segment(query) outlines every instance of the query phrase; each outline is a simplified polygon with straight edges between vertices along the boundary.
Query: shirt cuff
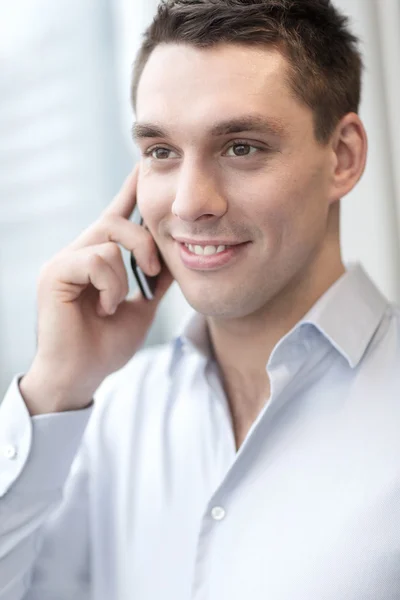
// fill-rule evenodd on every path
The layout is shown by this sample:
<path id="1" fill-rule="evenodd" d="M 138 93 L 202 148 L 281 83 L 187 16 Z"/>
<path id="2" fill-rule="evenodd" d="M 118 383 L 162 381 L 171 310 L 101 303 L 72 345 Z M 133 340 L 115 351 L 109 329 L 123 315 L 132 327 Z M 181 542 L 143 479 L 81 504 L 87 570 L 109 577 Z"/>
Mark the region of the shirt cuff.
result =
<path id="1" fill-rule="evenodd" d="M 82 439 L 93 409 L 93 404 L 84 409 L 31 417 L 19 389 L 18 383 L 23 375 L 19 374 L 12 381 L 0 406 L 0 498 L 6 494 L 14 484 L 19 492 L 29 493 L 42 492 L 56 489 L 63 486 Z"/>

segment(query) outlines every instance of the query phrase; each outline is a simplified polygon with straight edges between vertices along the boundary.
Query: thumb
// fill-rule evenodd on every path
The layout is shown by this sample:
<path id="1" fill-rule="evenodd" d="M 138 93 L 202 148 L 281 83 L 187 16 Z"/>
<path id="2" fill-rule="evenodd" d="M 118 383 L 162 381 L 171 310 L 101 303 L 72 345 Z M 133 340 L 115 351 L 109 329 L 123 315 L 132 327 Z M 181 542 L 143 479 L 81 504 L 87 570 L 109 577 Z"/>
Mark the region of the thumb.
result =
<path id="1" fill-rule="evenodd" d="M 159 304 L 172 284 L 174 280 L 166 265 L 164 264 L 160 273 L 157 277 L 157 283 L 153 300 L 148 300 L 144 298 L 140 291 L 136 292 L 133 296 L 121 303 L 114 317 L 129 322 L 137 322 L 139 316 L 141 322 L 139 326 L 149 327 L 154 317 Z"/>
<path id="2" fill-rule="evenodd" d="M 151 302 L 147 301 L 147 305 L 148 304 L 156 303 L 157 306 L 164 296 L 174 281 L 173 277 L 168 268 L 164 263 L 161 270 L 161 271 L 157 279 L 157 283 L 155 291 L 154 298 Z"/>

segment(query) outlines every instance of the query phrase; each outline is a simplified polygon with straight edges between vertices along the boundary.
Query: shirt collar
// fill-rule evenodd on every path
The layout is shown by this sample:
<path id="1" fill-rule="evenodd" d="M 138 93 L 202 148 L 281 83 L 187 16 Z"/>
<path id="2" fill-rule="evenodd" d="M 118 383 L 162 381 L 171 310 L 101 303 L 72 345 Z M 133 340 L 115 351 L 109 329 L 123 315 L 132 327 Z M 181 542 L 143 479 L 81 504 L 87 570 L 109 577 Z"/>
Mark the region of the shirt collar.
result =
<path id="1" fill-rule="evenodd" d="M 327 291 L 310 310 L 300 322 L 299 325 L 308 323 L 314 326 L 346 359 L 352 368 L 356 367 L 362 358 L 389 305 L 388 301 L 381 293 L 360 264 L 350 264 L 346 271 Z"/>
<path id="2" fill-rule="evenodd" d="M 346 271 L 323 295 L 285 338 L 290 338 L 294 331 L 298 333 L 307 326 L 311 326 L 319 331 L 345 358 L 353 369 L 361 360 L 381 320 L 389 305 L 388 301 L 381 293 L 360 264 L 356 263 L 349 266 Z M 170 369 L 171 374 L 185 350 L 189 348 L 195 351 L 206 359 L 210 358 L 212 354 L 211 346 L 205 317 L 198 313 L 194 313 L 187 321 L 183 328 L 181 335 L 175 339 Z"/>
<path id="3" fill-rule="evenodd" d="M 170 374 L 172 375 L 175 368 L 184 352 L 191 348 L 206 359 L 210 358 L 212 354 L 211 346 L 207 324 L 205 317 L 198 313 L 193 313 L 187 320 L 182 329 L 182 333 L 174 341 L 172 357 L 170 367 Z"/>

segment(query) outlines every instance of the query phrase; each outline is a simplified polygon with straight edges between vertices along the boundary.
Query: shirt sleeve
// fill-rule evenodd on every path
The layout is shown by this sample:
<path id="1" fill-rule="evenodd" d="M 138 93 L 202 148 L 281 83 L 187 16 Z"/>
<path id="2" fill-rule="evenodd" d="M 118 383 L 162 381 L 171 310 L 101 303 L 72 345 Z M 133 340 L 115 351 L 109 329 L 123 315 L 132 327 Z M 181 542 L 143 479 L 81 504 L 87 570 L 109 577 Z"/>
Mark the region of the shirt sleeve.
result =
<path id="1" fill-rule="evenodd" d="M 90 545 L 88 503 L 88 455 L 82 439 L 94 406 L 85 409 L 48 415 L 30 416 L 18 386 L 20 376 L 15 376 L 0 406 L 0 600 L 69 600 L 73 598 L 84 600 L 90 597 Z"/>

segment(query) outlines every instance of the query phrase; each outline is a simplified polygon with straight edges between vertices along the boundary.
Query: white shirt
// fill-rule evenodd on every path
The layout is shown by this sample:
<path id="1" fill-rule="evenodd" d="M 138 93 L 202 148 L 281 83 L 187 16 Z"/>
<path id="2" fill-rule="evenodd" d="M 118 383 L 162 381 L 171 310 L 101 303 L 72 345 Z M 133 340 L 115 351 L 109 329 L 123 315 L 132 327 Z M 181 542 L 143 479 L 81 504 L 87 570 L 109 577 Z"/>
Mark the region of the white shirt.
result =
<path id="1" fill-rule="evenodd" d="M 360 266 L 354 266 L 330 288 L 300 323 L 277 344 L 266 367 L 272 384 L 272 394 L 237 453 L 229 409 L 207 346 L 205 322 L 197 315 L 182 336 L 169 345 L 140 352 L 123 369 L 106 379 L 96 394 L 94 409 L 29 418 L 15 378 L 0 408 L 0 600 L 265 600 L 398 600 L 400 596 L 400 380 L 399 313 L 382 296 Z"/>

